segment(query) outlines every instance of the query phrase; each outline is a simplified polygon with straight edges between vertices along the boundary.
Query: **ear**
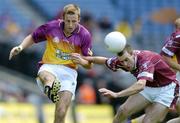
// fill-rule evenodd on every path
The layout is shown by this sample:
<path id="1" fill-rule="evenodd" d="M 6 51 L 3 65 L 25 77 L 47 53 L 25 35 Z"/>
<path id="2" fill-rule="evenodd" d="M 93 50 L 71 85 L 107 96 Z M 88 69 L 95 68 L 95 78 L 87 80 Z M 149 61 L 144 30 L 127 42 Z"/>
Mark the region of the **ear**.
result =
<path id="1" fill-rule="evenodd" d="M 132 55 L 133 55 L 133 51 L 130 51 L 129 54 Z"/>
<path id="2" fill-rule="evenodd" d="M 63 21 L 65 18 L 65 13 L 63 11 Z"/>
<path id="3" fill-rule="evenodd" d="M 81 17 L 78 17 L 78 22 L 80 22 Z"/>

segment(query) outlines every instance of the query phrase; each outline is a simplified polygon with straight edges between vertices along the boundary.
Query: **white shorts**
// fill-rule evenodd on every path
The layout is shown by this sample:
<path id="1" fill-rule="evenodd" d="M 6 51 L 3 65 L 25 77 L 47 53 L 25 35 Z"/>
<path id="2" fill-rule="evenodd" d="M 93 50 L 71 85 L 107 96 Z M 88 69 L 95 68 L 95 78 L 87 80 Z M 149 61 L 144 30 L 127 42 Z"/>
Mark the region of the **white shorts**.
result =
<path id="1" fill-rule="evenodd" d="M 40 68 L 38 72 L 38 74 L 42 71 L 47 71 L 53 74 L 56 78 L 56 79 L 60 81 L 61 85 L 61 87 L 59 91 L 66 91 L 64 90 L 70 91 L 73 95 L 73 99 L 75 95 L 75 92 L 77 84 L 77 71 L 74 69 L 72 69 L 63 65 L 59 65 L 47 64 L 43 64 Z M 44 87 L 41 81 L 37 79 L 37 83 L 39 87 L 41 90 L 42 92 L 44 89 Z"/>
<path id="2" fill-rule="evenodd" d="M 178 81 L 180 85 L 180 73 L 179 70 L 176 74 L 176 78 Z"/>
<path id="3" fill-rule="evenodd" d="M 148 100 L 153 103 L 153 102 L 157 102 L 168 107 L 170 107 L 172 102 L 174 101 L 172 100 L 176 97 L 174 96 L 176 84 L 174 83 L 172 83 L 168 85 L 163 87 L 155 87 L 157 88 L 152 87 L 148 87 L 146 86 L 143 91 L 140 92 L 140 94 L 141 94 Z"/>

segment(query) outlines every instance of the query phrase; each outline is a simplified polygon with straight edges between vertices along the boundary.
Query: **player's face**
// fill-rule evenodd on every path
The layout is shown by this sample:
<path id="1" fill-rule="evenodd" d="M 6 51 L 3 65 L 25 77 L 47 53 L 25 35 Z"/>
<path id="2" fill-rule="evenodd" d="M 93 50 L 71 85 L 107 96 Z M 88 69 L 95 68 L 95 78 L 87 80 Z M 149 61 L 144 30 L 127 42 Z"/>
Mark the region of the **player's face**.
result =
<path id="1" fill-rule="evenodd" d="M 120 61 L 123 68 L 124 69 L 128 71 L 132 71 L 134 69 L 135 63 L 134 56 L 130 54 L 127 52 L 125 52 L 122 56 L 118 56 L 119 61 Z"/>
<path id="2" fill-rule="evenodd" d="M 64 17 L 64 24 L 65 22 L 64 31 L 65 33 L 70 34 L 75 30 L 79 22 L 79 18 L 77 14 L 66 14 Z"/>

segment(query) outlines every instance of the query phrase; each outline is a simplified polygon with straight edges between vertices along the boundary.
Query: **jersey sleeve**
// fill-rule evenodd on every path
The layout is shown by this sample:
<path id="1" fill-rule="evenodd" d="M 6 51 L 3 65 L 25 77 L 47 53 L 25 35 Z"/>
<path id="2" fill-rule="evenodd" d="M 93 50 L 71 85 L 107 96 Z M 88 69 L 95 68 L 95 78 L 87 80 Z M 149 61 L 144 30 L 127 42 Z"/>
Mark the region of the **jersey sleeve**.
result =
<path id="1" fill-rule="evenodd" d="M 48 23 L 43 25 L 42 25 L 38 27 L 38 28 L 34 30 L 32 34 L 31 34 L 33 38 L 35 43 L 41 42 L 46 40 L 46 37 L 49 23 L 48 25 Z"/>
<path id="2" fill-rule="evenodd" d="M 92 56 L 93 55 L 92 48 L 92 43 L 91 34 L 88 32 L 84 34 L 82 38 L 82 42 L 83 42 L 81 47 L 82 53 L 84 56 Z"/>
<path id="3" fill-rule="evenodd" d="M 113 58 L 108 58 L 105 63 L 106 66 L 111 70 L 115 72 L 116 70 L 117 72 L 116 62 L 117 64 L 117 57 L 111 57 Z"/>
<path id="4" fill-rule="evenodd" d="M 127 71 L 129 70 L 126 70 L 122 64 L 122 62 L 118 60 L 118 58 L 117 57 L 114 57 L 107 59 L 105 63 L 107 67 L 111 70 L 115 72 L 116 71 L 117 71 L 121 69 L 122 70 Z"/>
<path id="5" fill-rule="evenodd" d="M 139 75 L 138 73 L 137 78 L 138 80 L 143 79 L 150 81 L 153 81 L 154 78 L 153 78 L 155 67 L 154 69 L 154 64 L 149 61 L 147 61 L 143 63 L 142 64 L 139 69 Z"/>
<path id="6" fill-rule="evenodd" d="M 179 49 L 180 47 L 180 34 L 176 34 L 178 35 L 171 36 L 173 37 L 169 39 L 166 43 L 162 49 L 162 50 L 161 54 L 166 56 L 173 57 Z"/>

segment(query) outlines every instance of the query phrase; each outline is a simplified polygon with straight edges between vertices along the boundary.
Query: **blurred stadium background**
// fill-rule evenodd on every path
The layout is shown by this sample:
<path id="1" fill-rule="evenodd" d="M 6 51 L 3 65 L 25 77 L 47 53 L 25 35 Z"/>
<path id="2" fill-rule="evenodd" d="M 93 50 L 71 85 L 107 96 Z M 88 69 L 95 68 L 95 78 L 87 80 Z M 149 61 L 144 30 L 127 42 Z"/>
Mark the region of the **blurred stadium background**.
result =
<path id="1" fill-rule="evenodd" d="M 93 49 L 94 55 L 111 56 L 114 54 L 107 52 L 104 46 L 103 41 L 104 36 L 109 32 L 115 30 L 122 31 L 134 48 L 151 50 L 159 53 L 165 39 L 173 30 L 173 26 L 172 24 L 175 18 L 179 17 L 180 13 L 180 4 L 179 0 L 1 0 L 0 3 L 0 123 L 52 123 L 53 115 L 53 104 L 41 93 L 36 85 L 35 79 L 37 71 L 37 62 L 41 59 L 44 43 L 38 45 L 26 50 L 14 59 L 12 61 L 8 61 L 8 56 L 11 48 L 20 43 L 25 36 L 38 26 L 50 20 L 57 18 L 61 18 L 63 6 L 67 4 L 72 3 L 79 5 L 82 11 L 81 23 L 92 33 L 93 39 Z M 124 102 L 125 98 L 117 99 L 116 100 L 103 97 L 97 92 L 98 88 L 106 87 L 115 91 L 119 91 L 127 87 L 134 82 L 135 79 L 127 73 L 121 71 L 114 73 L 103 66 L 95 65 L 92 70 L 79 69 L 78 87 L 77 88 L 76 99 L 68 113 L 67 119 L 67 123 L 110 123 L 117 108 L 120 105 Z M 175 112 L 173 113 L 169 113 L 167 119 L 176 116 Z"/>

